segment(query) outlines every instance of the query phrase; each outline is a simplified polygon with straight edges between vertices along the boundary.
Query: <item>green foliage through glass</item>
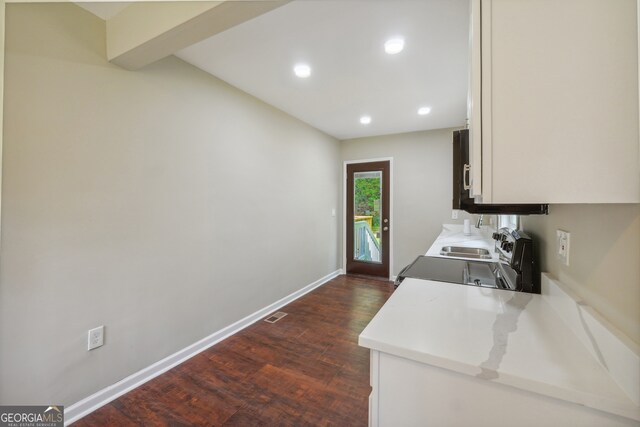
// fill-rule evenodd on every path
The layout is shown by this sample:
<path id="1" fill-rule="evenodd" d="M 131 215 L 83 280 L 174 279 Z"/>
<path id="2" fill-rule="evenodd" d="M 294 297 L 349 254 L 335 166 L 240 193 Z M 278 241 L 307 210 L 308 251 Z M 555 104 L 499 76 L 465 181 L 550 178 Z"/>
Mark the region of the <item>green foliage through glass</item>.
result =
<path id="1" fill-rule="evenodd" d="M 380 226 L 380 216 L 381 180 L 380 178 L 358 178 L 355 180 L 354 203 L 354 211 L 356 216 L 373 216 L 372 229 L 375 231 L 379 230 Z"/>

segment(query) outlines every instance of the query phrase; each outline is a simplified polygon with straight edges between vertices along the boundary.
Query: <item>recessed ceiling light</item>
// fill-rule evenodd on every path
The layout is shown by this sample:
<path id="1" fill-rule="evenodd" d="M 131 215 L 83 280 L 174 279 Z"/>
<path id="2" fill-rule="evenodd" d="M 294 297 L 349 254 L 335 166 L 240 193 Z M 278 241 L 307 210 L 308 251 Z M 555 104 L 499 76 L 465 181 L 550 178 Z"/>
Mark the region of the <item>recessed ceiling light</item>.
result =
<path id="1" fill-rule="evenodd" d="M 302 78 L 306 78 L 310 76 L 311 72 L 311 68 L 309 65 L 305 64 L 296 64 L 294 67 L 294 72 L 296 76 Z"/>
<path id="2" fill-rule="evenodd" d="M 426 115 L 430 113 L 431 112 L 431 108 L 429 107 L 420 107 L 417 112 L 418 112 L 419 115 Z"/>
<path id="3" fill-rule="evenodd" d="M 371 117 L 367 115 L 360 117 L 360 123 L 364 125 L 371 123 Z"/>
<path id="4" fill-rule="evenodd" d="M 396 54 L 402 51 L 404 47 L 404 39 L 402 38 L 394 38 L 387 40 L 384 45 L 385 52 L 388 54 Z"/>

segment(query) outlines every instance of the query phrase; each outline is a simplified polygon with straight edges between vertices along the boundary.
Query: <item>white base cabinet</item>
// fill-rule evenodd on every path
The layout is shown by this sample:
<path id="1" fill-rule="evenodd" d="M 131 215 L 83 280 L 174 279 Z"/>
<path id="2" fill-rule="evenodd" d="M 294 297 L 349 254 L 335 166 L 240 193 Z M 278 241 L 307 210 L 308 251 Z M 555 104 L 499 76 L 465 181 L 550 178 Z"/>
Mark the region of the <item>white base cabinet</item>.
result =
<path id="1" fill-rule="evenodd" d="M 473 193 L 480 196 L 483 203 L 640 203 L 640 157 L 638 75 L 638 8 L 636 0 L 472 0 L 472 49 L 470 114 Z"/>
<path id="2" fill-rule="evenodd" d="M 639 426 L 636 421 L 568 402 L 421 363 L 371 349 L 371 381 L 372 391 L 369 401 L 369 426 L 374 427 L 418 427 L 439 426 L 510 427 L 514 426 L 551 427 L 564 426 L 597 427 Z"/>

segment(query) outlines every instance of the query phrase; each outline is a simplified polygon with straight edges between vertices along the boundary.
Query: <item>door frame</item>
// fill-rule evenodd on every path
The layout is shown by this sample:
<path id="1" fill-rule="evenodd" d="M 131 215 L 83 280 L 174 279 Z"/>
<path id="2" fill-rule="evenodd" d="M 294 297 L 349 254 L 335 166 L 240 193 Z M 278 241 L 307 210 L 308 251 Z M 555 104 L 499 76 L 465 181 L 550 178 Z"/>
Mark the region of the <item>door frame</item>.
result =
<path id="1" fill-rule="evenodd" d="M 394 252 L 393 248 L 394 224 L 393 206 L 394 180 L 393 157 L 385 157 L 381 158 L 377 158 L 353 160 L 347 160 L 343 162 L 342 185 L 342 218 L 343 222 L 342 227 L 342 267 L 345 274 L 347 270 L 347 232 L 346 234 L 347 224 L 346 212 L 347 206 L 347 165 L 353 164 L 364 163 L 387 161 L 389 162 L 389 211 L 388 215 L 390 224 L 389 237 L 389 280 L 393 280 L 396 278 L 393 274 L 394 260 L 393 256 Z"/>

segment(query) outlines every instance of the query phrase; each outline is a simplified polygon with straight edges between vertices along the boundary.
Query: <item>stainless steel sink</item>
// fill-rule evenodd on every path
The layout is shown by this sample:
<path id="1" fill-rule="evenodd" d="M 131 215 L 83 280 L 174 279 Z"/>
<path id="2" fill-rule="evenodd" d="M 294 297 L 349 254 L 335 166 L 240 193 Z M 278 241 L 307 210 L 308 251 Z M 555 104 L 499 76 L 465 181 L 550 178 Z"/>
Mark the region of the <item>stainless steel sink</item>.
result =
<path id="1" fill-rule="evenodd" d="M 487 249 L 481 248 L 468 247 L 450 246 L 444 246 L 440 252 L 440 254 L 445 256 L 459 258 L 489 259 L 493 258 L 490 253 Z"/>

